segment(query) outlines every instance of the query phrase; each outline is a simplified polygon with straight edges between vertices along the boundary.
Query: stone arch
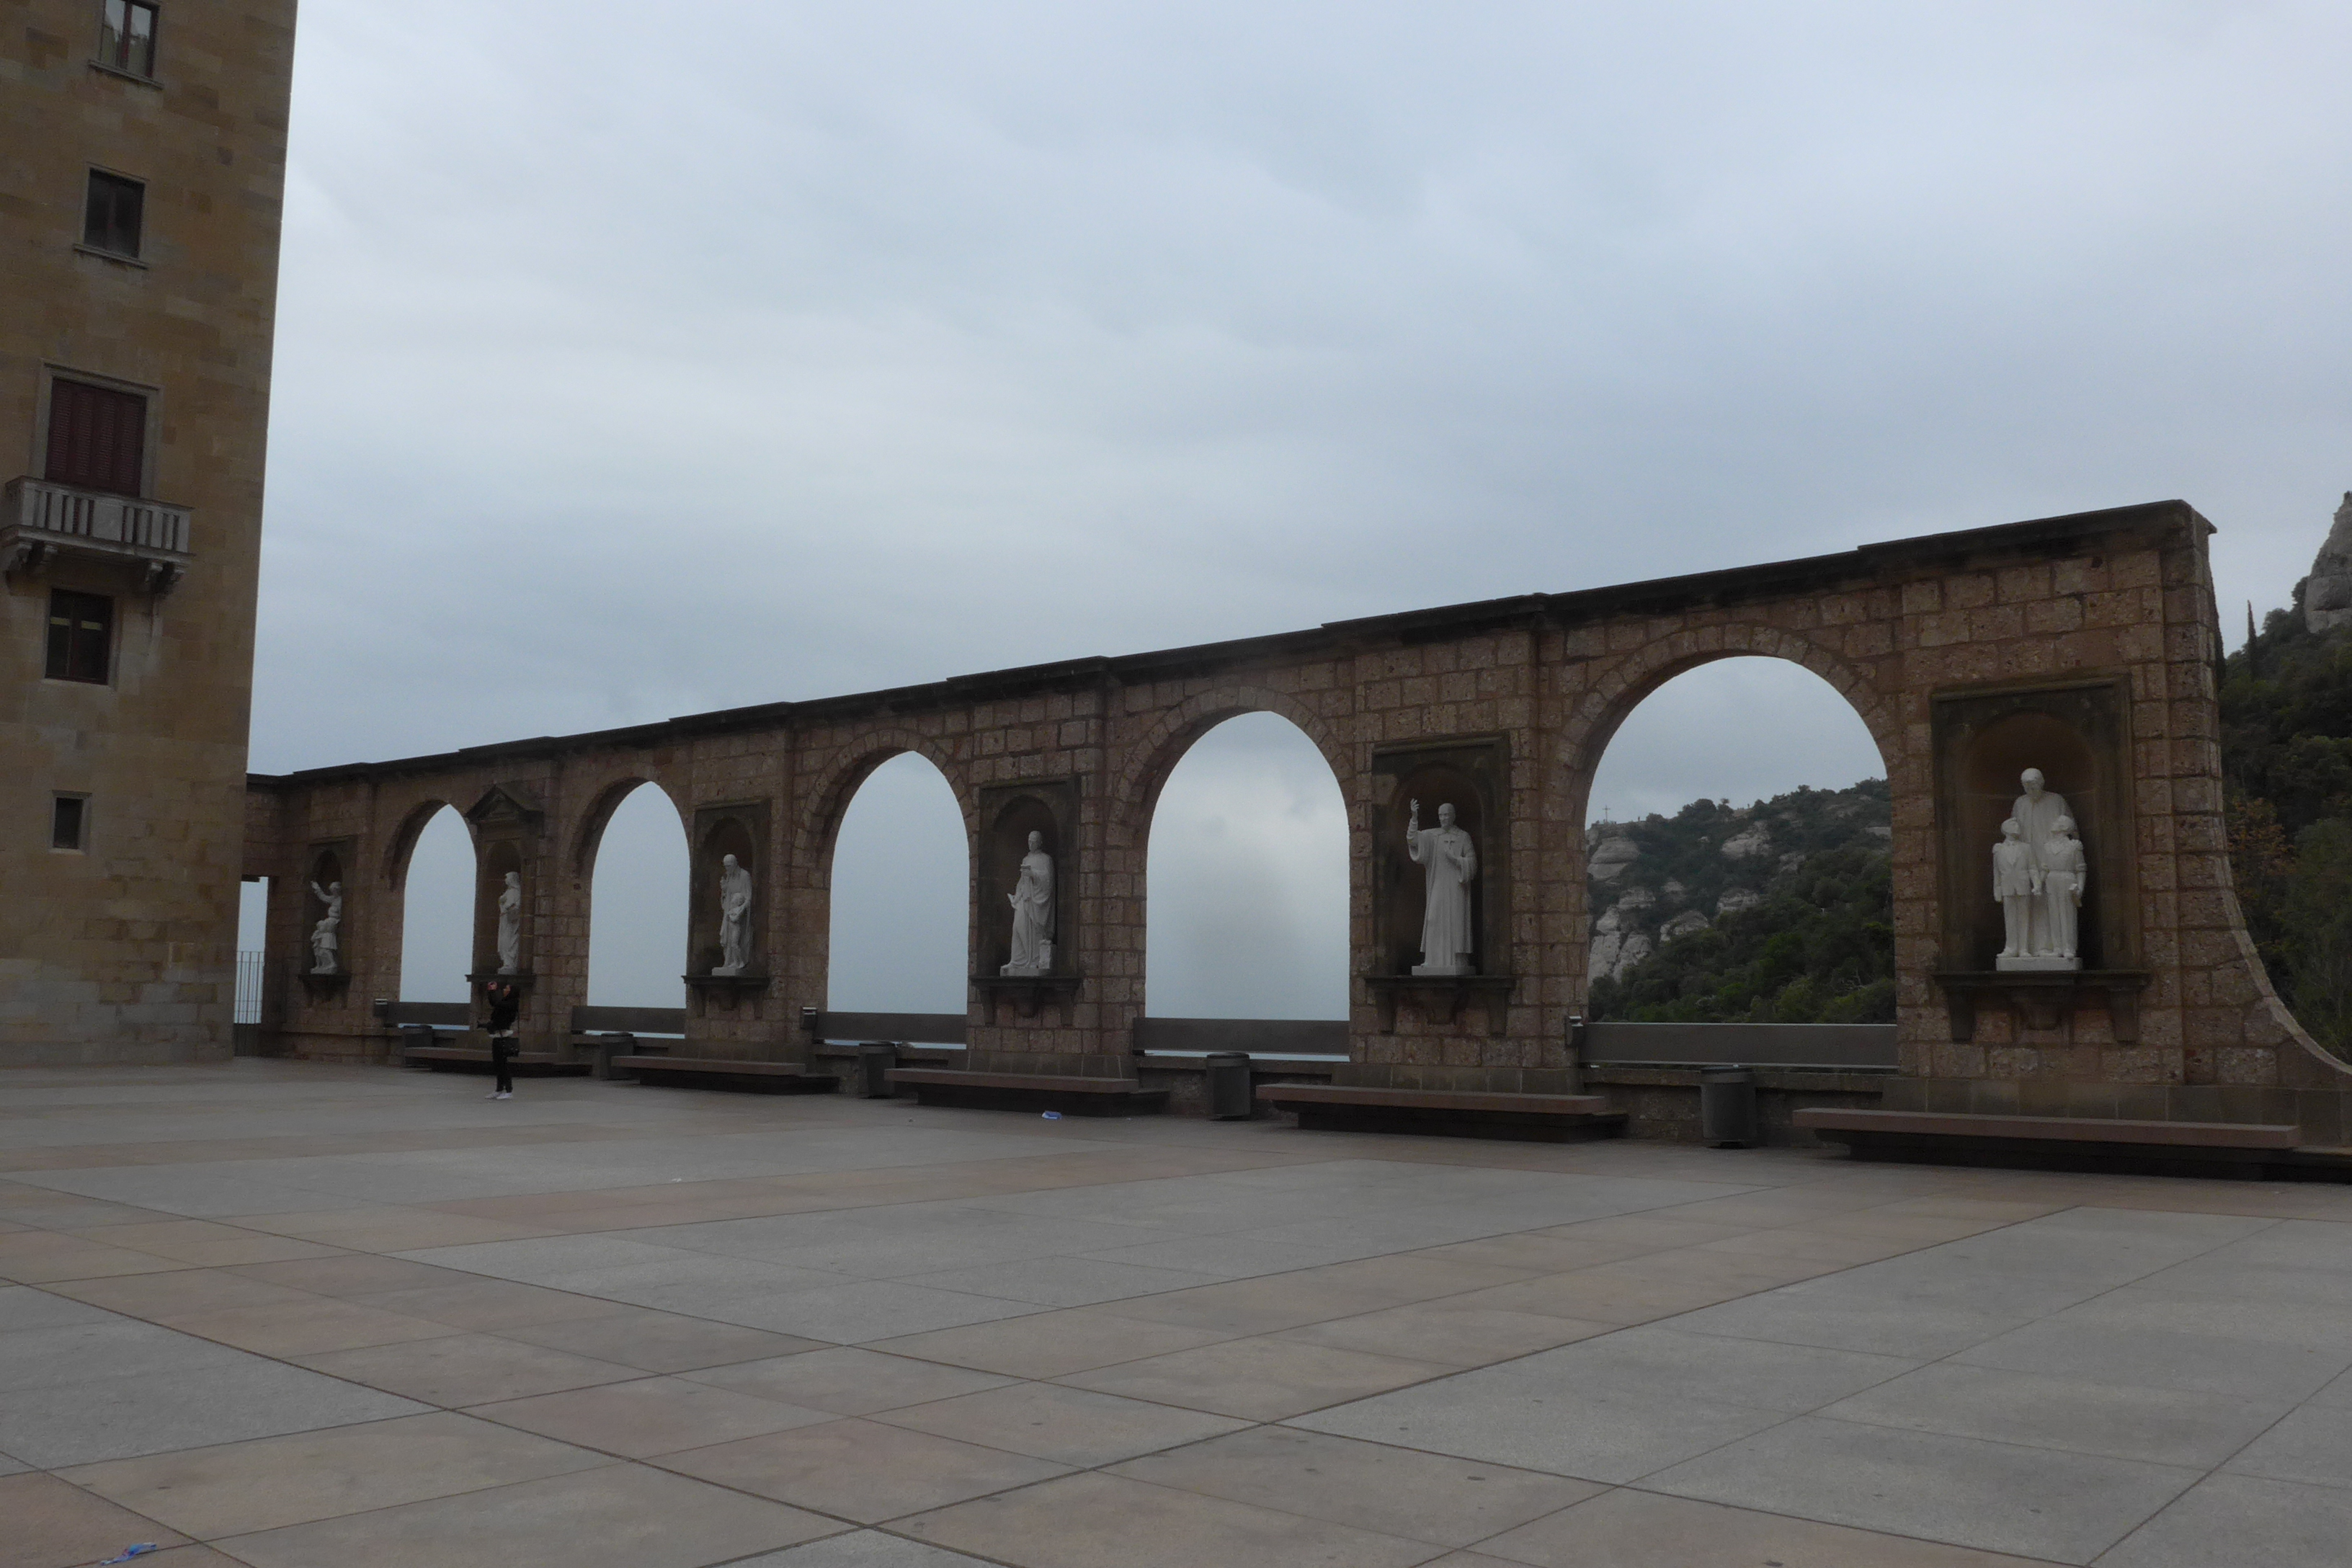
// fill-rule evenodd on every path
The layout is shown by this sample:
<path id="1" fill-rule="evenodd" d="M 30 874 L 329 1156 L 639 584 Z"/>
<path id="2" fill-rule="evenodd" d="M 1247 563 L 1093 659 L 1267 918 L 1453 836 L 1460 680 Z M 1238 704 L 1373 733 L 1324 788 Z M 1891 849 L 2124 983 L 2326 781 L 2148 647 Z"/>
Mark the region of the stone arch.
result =
<path id="1" fill-rule="evenodd" d="M 463 933 L 464 969 L 473 968 L 477 917 L 473 907 L 478 898 L 478 869 L 481 847 L 474 824 L 457 804 L 463 789 L 449 789 L 446 778 L 433 786 L 441 793 L 419 795 L 401 813 L 382 853 L 385 885 L 381 898 L 369 905 L 369 923 L 374 929 L 384 994 L 405 998 L 411 980 L 419 978 L 411 973 L 408 938 L 417 847 L 426 833 L 446 812 L 464 837 L 469 871 L 461 906 L 428 905 L 448 912 L 452 928 Z"/>
<path id="2" fill-rule="evenodd" d="M 793 858 L 817 885 L 829 885 L 833 854 L 841 824 L 856 792 L 876 769 L 900 753 L 914 752 L 931 763 L 947 781 L 965 822 L 968 850 L 976 829 L 977 806 L 966 782 L 961 760 L 935 739 L 908 729 L 896 727 L 862 732 L 846 744 L 809 796 L 810 805 L 801 816 Z"/>
<path id="3" fill-rule="evenodd" d="M 1571 813 L 1580 820 L 1603 752 L 1635 708 L 1670 680 L 1706 664 L 1738 657 L 1764 657 L 1792 662 L 1821 678 L 1842 695 L 1872 736 L 1895 795 L 1898 826 L 1906 789 L 1924 791 L 1926 780 L 1909 780 L 1900 717 L 1894 704 L 1881 696 L 1870 669 L 1801 635 L 1755 623 L 1738 622 L 1661 637 L 1611 659 L 1592 679 L 1566 723 L 1555 759 L 1569 779 Z"/>
<path id="4" fill-rule="evenodd" d="M 1166 710 L 1129 751 L 1129 760 L 1115 781 L 1110 806 L 1121 828 L 1146 836 L 1160 793 L 1184 754 L 1203 735 L 1225 721 L 1249 712 L 1268 711 L 1289 721 L 1309 738 L 1332 771 L 1334 781 L 1352 805 L 1349 782 L 1355 770 L 1353 750 L 1343 742 L 1323 716 L 1294 696 L 1263 686 L 1230 685 L 1202 691 Z"/>
<path id="5" fill-rule="evenodd" d="M 1895 842 L 1889 847 L 1899 864 L 1907 847 L 1923 856 L 1934 810 L 1925 770 L 1908 766 L 1898 709 L 1882 695 L 1869 668 L 1801 635 L 1754 622 L 1735 622 L 1668 634 L 1628 649 L 1595 670 L 1583 696 L 1569 715 L 1555 759 L 1563 772 L 1564 819 L 1580 828 L 1586 823 L 1591 788 L 1610 742 L 1638 707 L 1667 683 L 1703 666 L 1735 658 L 1761 657 L 1793 663 L 1822 679 L 1845 700 L 1872 739 L 1889 780 Z M 1927 948 L 1928 902 L 1898 893 L 1892 912 L 1896 944 L 1898 1006 L 1924 1010 L 1930 1001 L 1915 979 Z M 1577 973 L 1580 1005 L 1591 976 L 1584 971 L 1593 932 L 1581 854 L 1563 889 L 1570 921 L 1570 961 Z"/>
<path id="6" fill-rule="evenodd" d="M 661 791 L 679 817 L 681 829 L 691 837 L 692 825 L 688 809 L 667 782 L 650 773 L 631 772 L 610 780 L 595 790 L 573 833 L 565 864 L 575 885 L 587 883 L 604 834 L 621 804 L 641 786 L 651 785 Z"/>
<path id="7" fill-rule="evenodd" d="M 387 887 L 396 900 L 404 895 L 407 868 L 415 846 L 425 828 L 442 809 L 457 810 L 463 821 L 463 809 L 456 807 L 453 800 L 436 796 L 426 798 L 410 806 L 398 821 L 386 844 L 381 868 Z"/>

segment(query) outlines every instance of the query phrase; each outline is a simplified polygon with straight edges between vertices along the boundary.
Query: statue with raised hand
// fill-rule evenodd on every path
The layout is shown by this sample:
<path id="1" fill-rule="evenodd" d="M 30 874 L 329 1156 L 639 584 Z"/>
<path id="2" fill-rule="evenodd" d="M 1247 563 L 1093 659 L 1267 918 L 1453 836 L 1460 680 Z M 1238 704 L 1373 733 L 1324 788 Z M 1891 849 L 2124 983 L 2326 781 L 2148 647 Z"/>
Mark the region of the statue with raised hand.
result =
<path id="1" fill-rule="evenodd" d="M 1412 969 L 1415 975 L 1467 975 L 1475 973 L 1470 883 L 1477 872 L 1477 853 L 1468 832 L 1456 826 L 1456 812 L 1451 803 L 1440 804 L 1437 828 L 1423 830 L 1420 826 L 1418 800 L 1411 801 L 1406 837 L 1409 858 L 1424 868 L 1424 911 L 1421 942 L 1423 962 Z"/>

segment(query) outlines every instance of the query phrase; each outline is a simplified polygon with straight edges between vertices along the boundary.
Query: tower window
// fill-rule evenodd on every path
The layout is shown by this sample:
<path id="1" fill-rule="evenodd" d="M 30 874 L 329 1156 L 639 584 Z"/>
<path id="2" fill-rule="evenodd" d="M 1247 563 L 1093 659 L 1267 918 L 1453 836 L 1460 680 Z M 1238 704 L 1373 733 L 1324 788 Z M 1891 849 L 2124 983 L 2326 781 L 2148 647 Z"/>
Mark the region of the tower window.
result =
<path id="1" fill-rule="evenodd" d="M 79 795 L 59 795 L 54 797 L 51 848 L 58 850 L 81 851 L 86 848 L 88 823 L 88 798 Z"/>
<path id="2" fill-rule="evenodd" d="M 135 75 L 152 78 L 154 73 L 157 6 L 143 0 L 103 0 L 100 58 L 101 63 Z"/>
<path id="3" fill-rule="evenodd" d="M 104 684 L 109 679 L 112 604 L 109 597 L 60 589 L 51 592 L 47 636 L 46 674 L 48 679 Z"/>
<path id="4" fill-rule="evenodd" d="M 52 382 L 45 478 L 58 484 L 133 496 L 142 493 L 147 403 L 145 396 L 59 376 Z"/>
<path id="5" fill-rule="evenodd" d="M 136 258 L 141 252 L 144 186 L 141 182 L 93 170 L 89 176 L 83 241 L 85 246 L 127 258 Z"/>

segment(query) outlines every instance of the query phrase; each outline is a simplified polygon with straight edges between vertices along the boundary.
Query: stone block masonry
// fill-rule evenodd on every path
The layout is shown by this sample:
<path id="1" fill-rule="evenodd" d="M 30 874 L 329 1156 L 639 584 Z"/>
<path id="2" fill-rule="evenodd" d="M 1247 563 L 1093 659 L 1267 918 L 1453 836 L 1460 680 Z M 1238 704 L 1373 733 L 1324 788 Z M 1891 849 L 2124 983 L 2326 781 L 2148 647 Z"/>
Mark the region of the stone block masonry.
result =
<path id="1" fill-rule="evenodd" d="M 2213 667 L 2219 646 L 2202 517 L 2174 500 L 1884 543 L 1828 556 L 1562 595 L 1538 595 L 1344 622 L 1282 636 L 1014 669 L 862 695 L 722 711 L 620 730 L 251 780 L 247 873 L 299 879 L 310 846 L 352 845 L 343 939 L 352 983 L 339 997 L 289 986 L 270 1004 L 287 1046 L 305 1055 L 365 1054 L 379 1033 L 364 999 L 398 994 L 402 890 L 415 835 L 442 805 L 469 812 L 496 794 L 533 803 L 521 839 L 530 978 L 524 1032 L 552 1041 L 585 994 L 589 875 L 601 826 L 630 787 L 661 788 L 690 826 L 724 804 L 765 814 L 753 986 L 698 987 L 688 1012 L 691 1054 L 799 1060 L 801 1010 L 825 1006 L 831 846 L 852 795 L 883 760 L 914 751 L 941 770 L 962 805 L 974 858 L 967 1028 L 975 1069 L 1131 1079 L 1133 1026 L 1143 1007 L 1147 840 L 1158 791 L 1191 743 L 1221 721 L 1248 711 L 1279 713 L 1312 739 L 1338 779 L 1350 822 L 1351 1058 L 1336 1080 L 1370 1087 L 1561 1094 L 1573 1087 L 1566 1035 L 1587 994 L 1584 811 L 1602 751 L 1633 708 L 1668 679 L 1714 659 L 1753 654 L 1801 663 L 1844 695 L 1878 744 L 1890 782 L 1900 1069 L 1888 1105 L 2152 1119 L 2299 1120 L 2315 1140 L 2340 1137 L 2352 1076 L 2284 1012 L 2245 936 L 2223 857 Z M 1938 702 L 1976 701 L 2072 712 L 2062 697 L 2098 690 L 2112 728 L 2069 740 L 2105 760 L 2119 820 L 2101 824 L 2126 872 L 2103 978 L 2047 1005 L 1973 984 L 1991 963 L 1953 935 L 1948 845 L 1964 827 L 1938 795 Z M 1485 816 L 1504 917 L 1464 984 L 1396 984 L 1375 860 L 1398 749 L 1500 756 Z M 1071 881 L 1053 975 L 994 984 L 977 867 L 1020 798 L 1055 825 Z M 290 901 L 271 947 L 299 952 L 301 932 Z"/>

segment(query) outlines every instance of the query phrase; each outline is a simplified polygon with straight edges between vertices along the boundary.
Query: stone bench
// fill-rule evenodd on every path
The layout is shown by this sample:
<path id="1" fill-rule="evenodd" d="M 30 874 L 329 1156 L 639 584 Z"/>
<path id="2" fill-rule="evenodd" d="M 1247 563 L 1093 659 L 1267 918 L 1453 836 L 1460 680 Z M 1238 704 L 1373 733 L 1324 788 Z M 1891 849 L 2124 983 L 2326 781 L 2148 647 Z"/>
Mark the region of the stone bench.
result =
<path id="1" fill-rule="evenodd" d="M 894 1087 L 913 1089 L 921 1105 L 973 1109 L 1051 1111 L 1077 1116 L 1108 1117 L 1158 1113 L 1165 1110 L 1169 1090 L 1146 1089 L 1133 1079 L 1103 1079 L 1057 1075 L 1012 1074 L 930 1068 L 894 1068 L 887 1076 Z"/>
<path id="2" fill-rule="evenodd" d="M 1543 1142 L 1576 1142 L 1622 1135 L 1628 1116 L 1600 1096 L 1435 1090 L 1320 1084 L 1275 1084 L 1258 1087 L 1255 1097 L 1262 1103 L 1296 1114 L 1302 1130 L 1414 1133 Z"/>
<path id="3" fill-rule="evenodd" d="M 667 1055 L 670 1047 L 665 1042 L 642 1040 L 630 1033 L 574 1031 L 572 1042 L 574 1053 L 592 1063 L 597 1078 L 609 1080 L 625 1079 L 630 1074 L 615 1070 L 614 1064 L 619 1058 L 642 1055 Z"/>
<path id="4" fill-rule="evenodd" d="M 1793 1122 L 1826 1142 L 1843 1144 L 1855 1159 L 2144 1174 L 2177 1174 L 2247 1179 L 2318 1176 L 2336 1163 L 2326 1152 L 2301 1150 L 2301 1129 L 2292 1124 L 2231 1123 L 1821 1108 L 1796 1110 Z"/>
<path id="5" fill-rule="evenodd" d="M 454 1047 L 404 1047 L 400 1054 L 404 1067 L 419 1068 L 433 1071 L 489 1075 L 495 1069 L 490 1052 L 486 1048 Z M 540 1077 L 587 1076 L 593 1068 L 589 1062 L 566 1061 L 550 1053 L 520 1052 L 509 1058 L 511 1077 Z"/>
<path id="6" fill-rule="evenodd" d="M 800 1064 L 748 1059 L 681 1058 L 668 1055 L 640 1054 L 614 1056 L 609 1068 L 616 1076 L 633 1076 L 639 1084 L 655 1087 L 695 1088 L 765 1094 L 809 1094 L 835 1092 L 840 1080 L 830 1074 L 807 1072 Z"/>

